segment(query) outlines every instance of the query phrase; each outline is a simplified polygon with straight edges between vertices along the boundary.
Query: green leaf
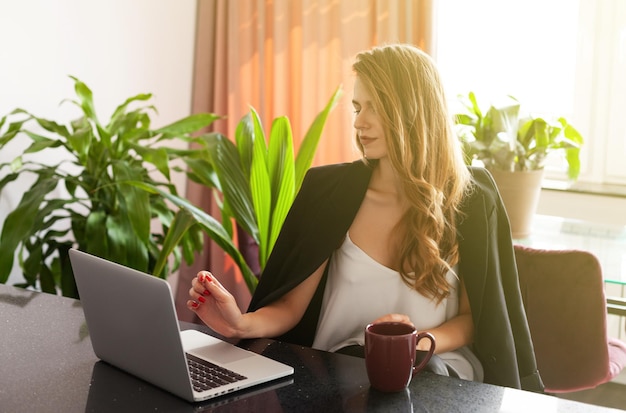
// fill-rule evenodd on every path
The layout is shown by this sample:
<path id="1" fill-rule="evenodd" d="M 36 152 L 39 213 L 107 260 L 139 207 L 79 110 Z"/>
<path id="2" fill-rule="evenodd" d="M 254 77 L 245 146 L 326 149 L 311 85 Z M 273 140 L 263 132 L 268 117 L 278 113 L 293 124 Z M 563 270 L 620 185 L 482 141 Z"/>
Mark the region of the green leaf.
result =
<path id="1" fill-rule="evenodd" d="M 543 150 L 547 149 L 550 143 L 550 138 L 547 129 L 547 122 L 540 118 L 538 118 L 533 121 L 534 138 L 536 143 L 536 147 Z"/>
<path id="2" fill-rule="evenodd" d="M 229 203 L 232 209 L 233 213 L 241 227 L 257 241 L 259 240 L 259 231 L 255 215 L 252 195 L 249 184 L 245 176 L 240 164 L 237 150 L 232 142 L 221 135 L 213 135 L 214 145 L 209 145 L 208 148 L 211 154 L 211 160 L 219 179 L 224 197 L 229 199 Z"/>
<path id="3" fill-rule="evenodd" d="M 1 193 L 4 187 L 9 183 L 14 181 L 19 177 L 19 173 L 10 173 L 3 177 L 0 181 L 0 193 Z"/>
<path id="4" fill-rule="evenodd" d="M 41 287 L 41 291 L 53 294 L 56 294 L 56 285 L 53 273 L 44 262 L 40 261 L 39 264 L 39 278 Z"/>
<path id="5" fill-rule="evenodd" d="M 476 97 L 474 92 L 470 92 L 469 95 L 470 107 L 473 113 L 477 115 L 478 119 L 480 119 L 483 117 L 482 112 L 479 105 Z"/>
<path id="6" fill-rule="evenodd" d="M 88 127 L 84 127 L 77 130 L 67 138 L 68 144 L 70 149 L 74 150 L 76 156 L 82 164 L 85 164 L 87 157 L 91 144 L 95 137 L 92 130 Z"/>
<path id="7" fill-rule="evenodd" d="M 566 159 L 569 167 L 568 170 L 568 178 L 571 180 L 576 180 L 580 173 L 581 164 L 580 159 L 580 148 L 584 141 L 583 137 L 576 128 L 569 124 L 567 122 L 564 118 L 559 118 L 558 121 L 563 127 L 563 135 L 570 145 L 566 150 Z"/>
<path id="8" fill-rule="evenodd" d="M 263 269 L 282 227 L 285 218 L 293 202 L 295 195 L 295 171 L 293 147 L 293 141 L 291 127 L 286 117 L 280 117 L 275 119 L 271 129 L 269 146 L 268 159 L 270 173 L 272 214 L 268 237 L 268 246 L 264 251 L 265 255 L 259 258 Z"/>
<path id="9" fill-rule="evenodd" d="M 193 181 L 204 185 L 210 188 L 216 188 L 221 191 L 221 185 L 212 163 L 204 159 L 187 159 L 186 163 L 189 169 L 188 175 Z"/>
<path id="10" fill-rule="evenodd" d="M 5 135 L 0 136 L 0 147 L 4 146 L 6 144 L 15 138 L 19 133 L 19 131 L 9 131 L 4 134 Z"/>
<path id="11" fill-rule="evenodd" d="M 220 116 L 210 113 L 200 113 L 198 114 L 194 114 L 156 130 L 156 134 L 174 135 L 175 136 L 187 134 L 197 131 L 208 126 L 216 120 L 221 118 Z"/>
<path id="12" fill-rule="evenodd" d="M 56 248 L 58 252 L 58 261 L 55 260 L 60 268 L 57 269 L 59 277 L 59 282 L 63 296 L 75 298 L 79 298 L 78 290 L 76 284 L 71 265 L 69 261 L 69 250 L 72 246 L 72 242 L 63 242 L 57 244 Z"/>
<path id="13" fill-rule="evenodd" d="M 36 239 L 33 243 L 27 242 L 26 248 L 28 251 L 28 257 L 22 262 L 23 274 L 26 281 L 31 285 L 36 285 L 37 277 L 40 273 L 42 265 L 44 265 L 42 245 L 42 241 L 40 239 Z M 55 286 L 54 281 L 51 277 L 50 281 L 50 285 L 44 285 L 46 280 L 41 280 L 42 285 L 41 286 L 43 292 L 55 292 Z"/>
<path id="14" fill-rule="evenodd" d="M 24 167 L 23 158 L 21 155 L 17 157 L 10 163 L 10 168 L 12 172 L 16 172 L 20 170 Z"/>
<path id="15" fill-rule="evenodd" d="M 9 213 L 4 221 L 0 238 L 0 283 L 5 283 L 8 278 L 14 262 L 14 254 L 18 245 L 30 236 L 37 212 L 44 199 L 47 194 L 56 188 L 58 181 L 57 177 L 46 174 L 42 174 L 26 193 L 23 196 L 19 204 L 13 211 Z"/>
<path id="16" fill-rule="evenodd" d="M 568 178 L 572 180 L 576 180 L 580 173 L 581 164 L 580 163 L 580 148 L 570 148 L 566 150 L 566 159 L 569 165 L 568 172 Z"/>
<path id="17" fill-rule="evenodd" d="M 26 131 L 25 133 L 34 141 L 24 152 L 24 154 L 29 153 L 35 153 L 48 148 L 55 148 L 60 146 L 63 144 L 59 140 L 55 140 L 47 138 L 43 136 L 39 135 Z"/>
<path id="18" fill-rule="evenodd" d="M 251 111 L 254 127 L 255 139 L 254 137 L 252 166 L 250 176 L 250 187 L 258 231 L 258 235 L 259 257 L 263 268 L 265 260 L 269 254 L 268 247 L 271 210 L 271 189 L 269 172 L 267 162 L 267 151 L 264 134 L 260 120 L 256 112 L 253 108 Z"/>
<path id="19" fill-rule="evenodd" d="M 219 194 L 215 194 L 215 199 L 220 208 L 221 216 L 221 222 L 223 227 L 226 231 L 231 239 L 234 237 L 235 229 L 234 231 L 233 219 L 236 223 L 237 221 L 232 213 L 232 209 L 229 204 L 228 199 L 224 199 L 220 205 L 220 199 Z M 258 234 L 258 228 L 256 233 Z"/>
<path id="20" fill-rule="evenodd" d="M 139 94 L 128 98 L 120 105 L 116 108 L 114 112 L 111 116 L 110 120 L 106 128 L 109 132 L 109 133 L 113 135 L 117 133 L 120 123 L 123 123 L 122 118 L 126 116 L 126 110 L 131 103 L 138 101 L 147 101 L 152 98 L 152 94 Z"/>
<path id="21" fill-rule="evenodd" d="M 131 184 L 148 191 L 159 194 L 180 208 L 186 209 L 194 218 L 212 240 L 230 256 L 242 272 L 242 275 L 250 291 L 254 292 L 258 281 L 250 269 L 245 260 L 220 223 L 212 217 L 193 205 L 185 199 L 166 192 L 155 186 L 142 182 L 132 182 Z"/>
<path id="22" fill-rule="evenodd" d="M 169 162 L 170 160 L 167 148 L 159 147 L 155 149 L 142 147 L 138 145 L 132 145 L 131 147 L 137 151 L 142 157 L 143 161 L 153 164 L 169 181 L 170 179 L 170 173 Z"/>
<path id="23" fill-rule="evenodd" d="M 195 218 L 185 209 L 180 209 L 174 218 L 170 225 L 163 242 L 161 252 L 153 270 L 153 275 L 157 276 L 161 278 L 166 278 L 167 275 L 164 270 L 166 266 L 168 258 L 179 244 L 183 238 L 183 237 L 196 222 Z"/>
<path id="24" fill-rule="evenodd" d="M 250 113 L 248 113 L 238 122 L 235 133 L 235 140 L 237 149 L 239 153 L 239 157 L 242 169 L 243 169 L 246 179 L 250 180 L 250 172 L 253 156 L 254 134 L 254 127 Z"/>
<path id="25" fill-rule="evenodd" d="M 155 132 L 150 130 L 150 126 L 151 122 L 149 116 L 145 113 L 143 108 L 126 113 L 123 117 L 119 118 L 117 124 L 111 127 L 111 136 L 117 136 L 116 147 L 118 151 L 124 151 L 124 146 L 130 143 L 136 143 L 155 136 Z"/>
<path id="26" fill-rule="evenodd" d="M 96 127 L 97 134 L 104 145 L 109 149 L 111 145 L 111 136 L 106 129 L 102 127 L 97 117 L 94 104 L 92 91 L 88 88 L 86 84 L 73 76 L 69 76 L 75 81 L 75 91 L 80 101 L 81 102 L 71 101 L 84 111 L 83 112 L 88 121 L 93 123 Z"/>
<path id="27" fill-rule="evenodd" d="M 96 124 L 99 124 L 96 114 L 95 108 L 93 102 L 93 96 L 92 92 L 87 85 L 74 76 L 69 76 L 74 80 L 75 84 L 74 85 L 75 91 L 80 100 L 80 104 L 79 105 L 82 109 L 86 117 L 91 120 Z"/>
<path id="28" fill-rule="evenodd" d="M 273 208 L 279 198 L 279 194 L 282 190 L 284 175 L 294 174 L 294 161 L 293 140 L 291 128 L 289 121 L 286 117 L 278 117 L 273 122 L 270 132 L 270 136 L 268 150 L 268 165 L 272 198 L 271 204 Z"/>
<path id="29" fill-rule="evenodd" d="M 141 243 L 147 244 L 150 234 L 150 200 L 147 192 L 125 182 L 132 181 L 143 180 L 145 176 L 142 168 L 134 168 L 125 162 L 118 162 L 113 165 L 114 174 L 119 186 L 120 206 L 122 214 L 128 217 L 134 231 L 129 232 L 129 235 L 135 234 Z"/>
<path id="30" fill-rule="evenodd" d="M 64 181 L 65 187 L 69 194 L 73 197 L 75 196 L 77 185 L 76 181 L 72 179 L 65 179 Z"/>
<path id="31" fill-rule="evenodd" d="M 331 110 L 335 107 L 343 93 L 340 85 L 335 91 L 324 109 L 318 114 L 306 133 L 304 138 L 301 143 L 298 152 L 295 162 L 295 167 L 296 191 L 299 190 L 305 175 L 312 162 L 326 121 Z"/>
<path id="32" fill-rule="evenodd" d="M 106 226 L 109 249 L 109 256 L 102 257 L 143 272 L 148 272 L 148 253 L 147 244 L 143 242 L 133 233 L 134 223 L 130 217 L 123 213 L 113 215 L 109 214 L 106 219 Z"/>
<path id="33" fill-rule="evenodd" d="M 66 138 L 70 135 L 66 127 L 57 123 L 53 121 L 37 117 L 33 117 L 40 126 L 46 130 L 53 133 Z"/>
<path id="34" fill-rule="evenodd" d="M 101 257 L 105 257 L 109 256 L 109 251 L 108 238 L 106 232 L 106 224 L 107 214 L 103 211 L 92 211 L 87 217 L 85 225 L 85 233 L 84 240 L 87 245 L 80 245 L 79 249 L 83 250 L 88 253 Z"/>

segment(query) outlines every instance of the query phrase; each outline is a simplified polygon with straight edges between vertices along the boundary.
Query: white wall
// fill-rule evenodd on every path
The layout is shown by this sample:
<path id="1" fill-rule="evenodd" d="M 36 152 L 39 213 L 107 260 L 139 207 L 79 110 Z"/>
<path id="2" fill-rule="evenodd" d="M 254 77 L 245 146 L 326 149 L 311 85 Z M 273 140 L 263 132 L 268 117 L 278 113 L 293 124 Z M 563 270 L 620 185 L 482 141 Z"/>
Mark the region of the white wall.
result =
<path id="1" fill-rule="evenodd" d="M 18 106 L 38 115 L 61 121 L 69 120 L 73 111 L 71 105 L 58 106 L 63 99 L 74 97 L 73 82 L 67 75 L 76 76 L 91 88 L 99 118 L 106 120 L 115 108 L 127 98 L 140 93 L 153 93 L 152 104 L 159 110 L 153 119 L 156 128 L 190 114 L 196 1 L 191 0 L 0 0 L 0 118 Z M 24 186 L 24 182 L 5 187 L 0 196 L 0 224 L 20 200 Z M 11 160 L 22 151 L 26 142 L 17 142 L 0 152 L 0 162 Z M 15 265 L 9 284 L 19 281 L 21 277 Z M 182 177 L 177 177 L 178 186 L 182 188 Z"/>

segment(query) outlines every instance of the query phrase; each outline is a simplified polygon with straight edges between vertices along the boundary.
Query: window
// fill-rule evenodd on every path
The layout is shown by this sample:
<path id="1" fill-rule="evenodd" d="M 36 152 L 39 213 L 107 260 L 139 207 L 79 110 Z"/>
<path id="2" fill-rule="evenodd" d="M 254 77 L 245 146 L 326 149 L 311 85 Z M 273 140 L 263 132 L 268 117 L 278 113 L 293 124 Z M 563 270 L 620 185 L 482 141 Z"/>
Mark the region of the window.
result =
<path id="1" fill-rule="evenodd" d="M 578 129 L 586 140 L 581 152 L 582 169 L 579 181 L 594 183 L 626 185 L 626 61 L 626 2 L 622 0 L 465 0 L 437 0 L 436 5 L 436 45 L 433 54 L 437 61 L 452 102 L 459 95 L 473 91 L 484 104 L 505 95 L 514 95 L 521 103 L 522 111 L 544 116 L 564 116 Z M 547 169 L 549 178 L 565 178 L 563 160 L 553 159 Z"/>

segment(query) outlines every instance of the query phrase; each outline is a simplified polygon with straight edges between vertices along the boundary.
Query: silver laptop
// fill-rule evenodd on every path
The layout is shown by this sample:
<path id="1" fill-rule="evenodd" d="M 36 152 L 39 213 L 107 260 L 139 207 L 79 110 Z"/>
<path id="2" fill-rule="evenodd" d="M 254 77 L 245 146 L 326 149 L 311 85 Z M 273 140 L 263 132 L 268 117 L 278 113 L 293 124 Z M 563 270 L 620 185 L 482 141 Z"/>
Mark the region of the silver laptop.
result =
<path id="1" fill-rule="evenodd" d="M 69 255 L 93 348 L 97 357 L 125 371 L 189 401 L 202 401 L 293 374 L 293 368 L 264 356 L 240 348 L 227 342 L 195 330 L 180 331 L 170 286 L 167 281 L 94 256 L 71 248 Z"/>

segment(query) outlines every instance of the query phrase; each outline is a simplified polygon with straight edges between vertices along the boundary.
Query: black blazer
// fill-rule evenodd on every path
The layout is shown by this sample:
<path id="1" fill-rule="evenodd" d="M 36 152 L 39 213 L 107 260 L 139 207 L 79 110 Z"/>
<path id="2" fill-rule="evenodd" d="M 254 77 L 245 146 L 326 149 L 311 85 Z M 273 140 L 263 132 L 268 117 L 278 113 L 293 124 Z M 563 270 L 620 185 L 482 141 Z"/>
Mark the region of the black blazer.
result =
<path id="1" fill-rule="evenodd" d="M 459 225 L 459 276 L 464 279 L 469 299 L 475 328 L 473 350 L 483 365 L 485 382 L 510 387 L 543 392 L 543 386 L 537 368 L 533 347 L 521 297 L 508 219 L 494 182 L 488 172 L 482 168 L 470 168 L 475 188 L 463 203 L 464 219 Z M 274 301 L 308 277 L 340 246 L 364 198 L 369 182 L 372 169 L 361 161 L 330 165 L 310 169 L 288 215 L 250 303 L 248 311 L 253 311 Z M 327 274 L 326 272 L 301 321 L 279 339 L 310 347 L 315 335 Z"/>

